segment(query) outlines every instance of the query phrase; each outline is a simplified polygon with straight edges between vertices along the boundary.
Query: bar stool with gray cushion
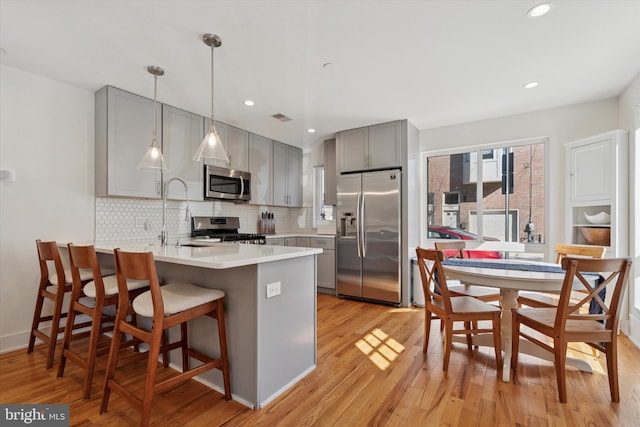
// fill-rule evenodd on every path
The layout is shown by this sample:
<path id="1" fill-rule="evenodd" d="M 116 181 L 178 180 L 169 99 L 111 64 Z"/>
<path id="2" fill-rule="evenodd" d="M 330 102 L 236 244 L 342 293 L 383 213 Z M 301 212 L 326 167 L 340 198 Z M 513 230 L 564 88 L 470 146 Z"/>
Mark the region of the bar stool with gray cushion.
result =
<path id="1" fill-rule="evenodd" d="M 161 287 L 158 278 L 153 253 L 126 252 L 115 248 L 114 253 L 119 292 L 118 308 L 109 358 L 107 363 L 101 408 L 100 413 L 106 412 L 111 391 L 115 391 L 141 412 L 140 425 L 149 425 L 152 400 L 155 393 L 166 389 L 211 369 L 220 369 L 222 373 L 226 400 L 231 400 L 229 368 L 224 317 L 224 291 L 205 288 L 187 283 L 172 283 Z M 116 367 L 121 367 L 118 363 L 120 349 L 117 344 L 122 334 L 129 334 L 149 345 L 146 379 L 141 396 L 126 387 L 136 387 L 126 375 L 116 376 Z M 220 357 L 215 359 L 189 347 L 187 321 L 202 316 L 208 316 L 217 320 L 220 352 Z M 129 301 L 126 295 L 127 289 L 126 280 L 149 280 L 150 289 L 134 299 L 132 306 L 135 313 L 152 319 L 151 331 L 147 331 L 127 321 Z M 156 383 L 159 353 L 178 348 L 182 349 L 182 372 L 170 376 Z M 163 345 L 163 331 L 180 324 L 180 340 Z M 202 363 L 191 369 L 189 362 L 190 357 Z"/>
<path id="2" fill-rule="evenodd" d="M 65 294 L 72 292 L 71 270 L 65 269 L 56 241 L 45 242 L 38 240 L 36 241 L 40 270 L 41 274 L 28 345 L 28 353 L 33 353 L 36 337 L 41 340 L 47 345 L 46 368 L 50 369 L 53 365 L 57 336 L 65 331 L 65 326 L 60 325 L 61 320 L 67 317 L 67 312 L 63 312 L 62 306 Z M 83 284 L 94 279 L 91 271 L 82 269 L 80 273 L 80 280 Z M 44 300 L 49 299 L 53 304 L 52 315 L 43 315 Z M 50 331 L 48 335 L 40 329 L 41 323 L 51 321 Z M 72 325 L 74 329 L 90 326 L 90 321 Z M 101 269 L 101 276 L 113 275 L 115 271 L 107 269 Z"/>
<path id="3" fill-rule="evenodd" d="M 116 305 L 118 301 L 118 290 L 117 279 L 116 275 L 102 277 L 98 259 L 93 245 L 79 246 L 68 244 L 68 249 L 73 285 L 63 343 L 62 353 L 58 369 L 57 378 L 63 377 L 67 359 L 71 360 L 85 370 L 85 374 L 83 390 L 83 398 L 89 400 L 96 358 L 100 354 L 108 353 L 108 348 L 99 348 L 99 338 L 113 328 L 114 317 L 105 315 L 103 308 Z M 127 282 L 129 299 L 131 300 L 149 288 L 148 282 L 144 280 L 131 280 Z M 70 327 L 74 322 L 76 315 L 87 315 L 91 320 L 91 327 L 89 331 L 76 332 Z M 92 279 L 82 287 L 82 269 L 92 272 Z M 135 344 L 135 340 L 129 340 L 119 343 L 124 348 Z M 78 343 L 72 346 L 72 342 L 88 336 L 88 343 Z M 131 321 L 136 324 L 135 314 L 129 313 L 132 317 Z"/>

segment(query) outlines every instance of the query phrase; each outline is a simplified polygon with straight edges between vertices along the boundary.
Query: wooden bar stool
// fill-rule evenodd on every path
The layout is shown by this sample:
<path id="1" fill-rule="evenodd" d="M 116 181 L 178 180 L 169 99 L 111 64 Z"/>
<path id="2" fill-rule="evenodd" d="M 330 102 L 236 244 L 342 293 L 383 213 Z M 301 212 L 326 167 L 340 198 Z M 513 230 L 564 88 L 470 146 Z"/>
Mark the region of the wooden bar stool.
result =
<path id="1" fill-rule="evenodd" d="M 95 250 L 93 245 L 79 246 L 68 244 L 68 250 L 73 284 L 67 319 L 67 323 L 64 334 L 62 353 L 58 369 L 57 378 L 63 377 L 67 358 L 86 370 L 83 389 L 83 398 L 89 400 L 96 358 L 98 354 L 104 354 L 108 352 L 108 348 L 103 349 L 107 351 L 98 351 L 99 339 L 103 332 L 113 329 L 114 316 L 105 316 L 104 311 L 105 307 L 117 304 L 118 300 L 118 290 L 117 279 L 115 275 L 109 276 L 103 278 Z M 140 280 L 127 280 L 128 296 L 130 300 L 149 289 L 148 281 Z M 91 330 L 73 334 L 73 327 L 76 315 L 87 315 L 91 320 Z M 87 356 L 83 356 L 80 348 L 72 348 L 71 342 L 89 336 Z M 90 271 L 92 275 L 92 280 L 85 284 L 83 289 L 82 269 Z M 135 339 L 120 343 L 121 347 L 127 347 L 135 343 Z M 131 323 L 136 324 L 136 315 L 132 314 Z M 105 328 L 105 324 L 110 324 L 111 328 Z"/>
<path id="2" fill-rule="evenodd" d="M 140 425 L 145 426 L 149 424 L 152 399 L 155 393 L 166 389 L 214 368 L 222 370 L 226 400 L 231 400 L 229 369 L 224 318 L 224 291 L 196 286 L 192 284 L 170 284 L 160 287 L 154 260 L 153 253 L 125 252 L 115 248 L 115 263 L 119 292 L 118 309 L 106 372 L 100 413 L 106 413 L 111 390 L 116 392 L 141 411 Z M 120 353 L 118 343 L 122 334 L 129 334 L 149 345 L 146 378 L 141 398 L 136 395 L 137 392 L 125 388 L 128 377 L 115 378 L 115 373 Z M 205 315 L 217 319 L 220 351 L 220 357 L 215 359 L 188 347 L 187 321 Z M 147 331 L 127 321 L 130 303 L 127 297 L 127 280 L 149 280 L 150 289 L 134 299 L 132 304 L 135 314 L 153 319 L 151 330 Z M 183 371 L 156 383 L 155 382 L 159 353 L 177 348 L 182 350 Z M 163 345 L 164 331 L 180 324 L 180 341 Z M 194 358 L 203 363 L 190 369 L 189 357 Z"/>
<path id="3" fill-rule="evenodd" d="M 55 241 L 44 242 L 36 240 L 41 275 L 28 346 L 28 353 L 33 353 L 36 337 L 47 344 L 47 358 L 46 369 L 52 368 L 58 334 L 65 332 L 65 327 L 60 325 L 61 319 L 66 318 L 68 313 L 62 311 L 63 301 L 66 293 L 72 292 L 71 271 L 64 268 L 58 247 Z M 45 298 L 53 302 L 53 311 L 51 315 L 43 316 L 42 314 Z M 93 276 L 91 271 L 83 270 L 80 275 L 80 279 L 83 284 L 91 280 Z M 39 329 L 41 322 L 51 321 L 51 329 L 49 335 Z M 91 322 L 85 322 L 73 325 L 73 329 L 89 326 Z M 106 270 L 101 271 L 103 275 L 115 274 L 113 270 Z M 53 264 L 53 271 L 49 270 L 49 263 Z"/>

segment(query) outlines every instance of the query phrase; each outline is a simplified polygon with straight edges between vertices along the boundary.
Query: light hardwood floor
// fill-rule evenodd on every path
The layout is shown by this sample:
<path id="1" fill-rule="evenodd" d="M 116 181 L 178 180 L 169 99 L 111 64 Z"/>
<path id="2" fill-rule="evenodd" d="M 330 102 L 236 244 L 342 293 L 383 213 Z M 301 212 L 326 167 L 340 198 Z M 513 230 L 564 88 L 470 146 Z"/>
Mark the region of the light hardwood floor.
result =
<path id="1" fill-rule="evenodd" d="M 595 368 L 593 374 L 582 373 L 573 368 L 567 369 L 568 404 L 559 404 L 553 364 L 524 356 L 520 358 L 519 385 L 504 383 L 496 378 L 495 362 L 490 349 L 474 350 L 471 355 L 463 344 L 455 344 L 447 376 L 443 375 L 441 336 L 437 324 L 433 328 L 427 358 L 422 355 L 423 309 L 396 308 L 347 300 L 320 294 L 318 298 L 318 367 L 300 382 L 258 412 L 235 402 L 225 402 L 222 395 L 194 381 L 159 394 L 153 402 L 152 424 L 160 426 L 425 426 L 433 425 L 476 426 L 640 426 L 640 352 L 624 335 L 619 338 L 619 358 L 621 403 L 610 402 L 604 355 L 595 360 L 589 350 L 573 352 L 589 360 Z M 107 414 L 98 415 L 106 355 L 99 359 L 91 400 L 82 401 L 82 370 L 72 363 L 67 363 L 64 379 L 56 379 L 57 359 L 53 369 L 45 370 L 45 350 L 41 345 L 33 354 L 27 355 L 25 350 L 0 355 L 0 403 L 69 403 L 72 426 L 106 425 L 115 426 L 136 426 L 140 414 L 113 393 Z M 145 367 L 143 362 L 128 372 L 132 382 L 142 386 Z"/>

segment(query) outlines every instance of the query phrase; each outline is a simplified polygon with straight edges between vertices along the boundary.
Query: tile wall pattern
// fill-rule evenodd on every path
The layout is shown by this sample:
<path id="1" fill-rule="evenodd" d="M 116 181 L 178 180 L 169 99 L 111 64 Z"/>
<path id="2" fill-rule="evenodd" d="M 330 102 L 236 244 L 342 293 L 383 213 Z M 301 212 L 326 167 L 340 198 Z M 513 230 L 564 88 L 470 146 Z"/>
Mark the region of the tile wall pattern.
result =
<path id="1" fill-rule="evenodd" d="M 155 240 L 160 233 L 162 222 L 162 200 L 114 198 L 96 198 L 95 233 L 95 241 L 148 240 Z M 251 233 L 257 233 L 257 225 L 260 213 L 268 211 L 274 213 L 276 222 L 276 233 L 312 233 L 316 231 L 312 228 L 312 207 L 292 208 L 239 204 L 217 201 L 205 201 L 203 202 L 190 202 L 189 207 L 192 216 L 236 216 L 240 218 L 240 232 Z M 183 201 L 168 201 L 166 220 L 169 243 L 177 239 L 190 236 L 190 222 L 185 221 L 187 203 Z"/>

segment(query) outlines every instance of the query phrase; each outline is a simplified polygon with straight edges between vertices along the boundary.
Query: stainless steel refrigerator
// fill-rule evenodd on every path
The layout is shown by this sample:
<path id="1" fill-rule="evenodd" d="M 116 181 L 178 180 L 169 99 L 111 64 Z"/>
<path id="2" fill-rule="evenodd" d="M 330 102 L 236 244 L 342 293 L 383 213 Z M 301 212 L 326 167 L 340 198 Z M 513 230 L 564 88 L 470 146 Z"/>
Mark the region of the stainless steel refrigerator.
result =
<path id="1" fill-rule="evenodd" d="M 342 175 L 338 178 L 337 229 L 337 295 L 358 298 L 400 305 L 401 298 L 401 170 L 386 170 L 380 171 Z"/>

